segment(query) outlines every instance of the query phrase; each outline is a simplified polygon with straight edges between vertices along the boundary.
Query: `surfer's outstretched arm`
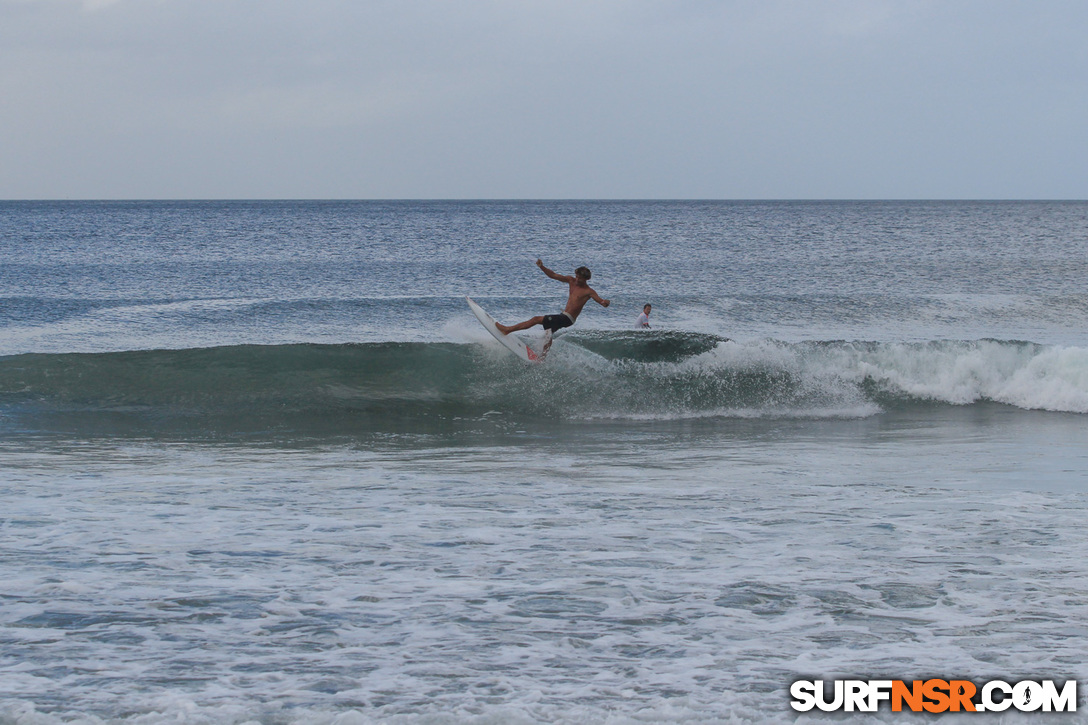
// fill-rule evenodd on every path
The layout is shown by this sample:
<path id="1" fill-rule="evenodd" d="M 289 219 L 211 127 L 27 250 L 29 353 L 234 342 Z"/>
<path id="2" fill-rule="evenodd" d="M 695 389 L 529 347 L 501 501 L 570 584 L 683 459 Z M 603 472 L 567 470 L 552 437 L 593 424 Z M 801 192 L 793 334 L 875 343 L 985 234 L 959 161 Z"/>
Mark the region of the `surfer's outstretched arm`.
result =
<path id="1" fill-rule="evenodd" d="M 568 284 L 572 282 L 573 278 L 565 275 L 561 275 L 546 267 L 540 259 L 536 259 L 536 264 L 548 277 Z"/>

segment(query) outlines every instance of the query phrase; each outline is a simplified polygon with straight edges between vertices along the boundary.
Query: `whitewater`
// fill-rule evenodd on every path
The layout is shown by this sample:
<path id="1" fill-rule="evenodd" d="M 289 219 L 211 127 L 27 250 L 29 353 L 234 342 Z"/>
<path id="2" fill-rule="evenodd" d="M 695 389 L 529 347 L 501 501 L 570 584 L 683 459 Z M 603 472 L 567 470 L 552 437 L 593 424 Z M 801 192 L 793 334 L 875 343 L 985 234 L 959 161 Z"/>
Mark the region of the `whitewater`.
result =
<path id="1" fill-rule="evenodd" d="M 795 712 L 788 691 L 797 679 L 1075 679 L 1088 688 L 1084 657 L 1088 569 L 1088 434 L 1088 204 L 1080 202 L 1 202 L 0 223 L 0 723 L 511 723 L 930 722 L 932 715 Z M 561 273 L 586 263 L 609 309 L 592 305 L 557 338 L 545 365 L 525 366 L 490 339 L 463 303 L 467 293 L 504 323 L 558 311 L 566 290 L 535 269 L 536 257 Z M 1011 712 L 941 716 L 945 721 L 1029 722 L 1043 717 Z M 650 330 L 632 329 L 644 303 L 654 304 Z M 1044 716 L 1048 721 L 1086 722 L 1079 712 Z"/>

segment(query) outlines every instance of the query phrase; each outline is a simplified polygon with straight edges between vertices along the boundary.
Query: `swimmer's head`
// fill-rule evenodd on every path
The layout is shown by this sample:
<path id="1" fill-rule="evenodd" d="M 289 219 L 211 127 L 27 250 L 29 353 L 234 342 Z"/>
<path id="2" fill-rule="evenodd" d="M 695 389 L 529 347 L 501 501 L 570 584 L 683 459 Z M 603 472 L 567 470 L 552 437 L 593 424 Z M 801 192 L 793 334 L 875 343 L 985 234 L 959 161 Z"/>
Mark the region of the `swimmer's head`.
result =
<path id="1" fill-rule="evenodd" d="M 651 304 L 647 303 L 648 304 L 645 304 L 643 309 L 644 313 L 648 314 L 650 313 L 652 308 Z"/>

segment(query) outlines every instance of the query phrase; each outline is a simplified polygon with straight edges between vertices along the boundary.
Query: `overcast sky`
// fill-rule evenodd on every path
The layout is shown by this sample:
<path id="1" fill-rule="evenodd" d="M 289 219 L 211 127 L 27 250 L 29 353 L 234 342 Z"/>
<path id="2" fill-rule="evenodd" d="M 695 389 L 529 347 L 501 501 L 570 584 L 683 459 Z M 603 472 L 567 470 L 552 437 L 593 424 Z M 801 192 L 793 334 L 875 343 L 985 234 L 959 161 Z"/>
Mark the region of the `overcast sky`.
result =
<path id="1" fill-rule="evenodd" d="M 719 199 L 936 198 L 1088 198 L 1088 1 L 1067 0 L 294 0 L 0 0 L 0 198 L 714 198 Z"/>

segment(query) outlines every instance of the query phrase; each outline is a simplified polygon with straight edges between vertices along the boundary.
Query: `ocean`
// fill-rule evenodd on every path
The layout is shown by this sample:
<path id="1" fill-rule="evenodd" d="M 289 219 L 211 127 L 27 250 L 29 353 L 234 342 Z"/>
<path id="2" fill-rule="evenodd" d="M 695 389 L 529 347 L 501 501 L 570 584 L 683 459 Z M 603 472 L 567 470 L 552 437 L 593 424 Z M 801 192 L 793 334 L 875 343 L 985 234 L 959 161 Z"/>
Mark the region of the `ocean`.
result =
<path id="1" fill-rule="evenodd" d="M 1088 680 L 1088 294 L 1088 202 L 859 202 L 325 201 L 0 202 L 0 723 L 267 724 L 930 722 L 937 716 L 892 712 L 797 712 L 790 705 L 794 681 L 851 679 Z M 561 310 L 567 289 L 535 268 L 536 258 L 564 275 L 585 264 L 608 308 L 590 302 L 574 327 L 560 332 L 544 364 L 524 365 L 495 342 L 468 311 L 467 294 L 505 324 Z M 945 714 L 942 722 L 1088 722 L 1082 712 L 1043 715 Z M 634 329 L 644 303 L 652 303 L 651 329 Z M 539 346 L 540 327 L 518 334 Z"/>

